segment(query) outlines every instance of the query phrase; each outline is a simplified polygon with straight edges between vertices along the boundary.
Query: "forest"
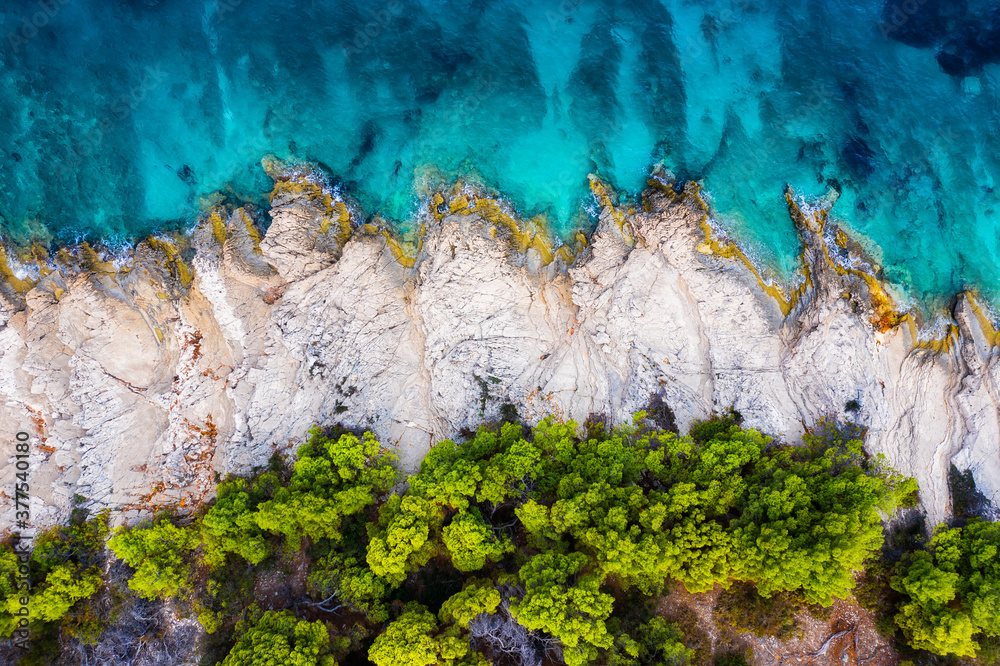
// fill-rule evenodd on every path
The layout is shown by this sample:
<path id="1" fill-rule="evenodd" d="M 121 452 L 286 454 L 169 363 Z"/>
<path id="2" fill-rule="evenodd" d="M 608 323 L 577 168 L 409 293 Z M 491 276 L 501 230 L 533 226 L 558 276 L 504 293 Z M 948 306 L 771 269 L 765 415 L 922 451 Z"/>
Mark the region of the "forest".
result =
<path id="1" fill-rule="evenodd" d="M 110 514 L 77 508 L 69 522 L 37 537 L 29 558 L 9 542 L 0 549 L 0 632 L 16 641 L 20 630 L 32 638 L 6 650 L 23 664 L 169 663 L 186 629 L 205 666 L 349 665 L 402 666 L 557 665 L 652 666 L 753 663 L 752 650 L 738 641 L 713 652 L 695 626 L 664 613 L 664 597 L 679 586 L 691 594 L 718 591 L 713 617 L 723 635 L 790 636 L 801 611 L 821 615 L 839 598 L 870 609 L 883 636 L 912 664 L 1000 664 L 1000 525 L 977 518 L 961 499 L 976 496 L 970 476 L 954 475 L 955 519 L 931 531 L 893 516 L 918 513 L 916 483 L 864 452 L 861 428 L 827 421 L 791 445 L 743 427 L 733 411 L 693 425 L 685 436 L 675 432 L 672 419 L 640 411 L 630 423 L 612 428 L 597 417 L 582 425 L 548 418 L 533 428 L 512 419 L 433 446 L 415 475 L 403 477 L 394 452 L 369 432 L 314 428 L 290 461 L 277 456 L 250 476 L 219 479 L 216 499 L 195 513 L 164 512 L 141 524 L 110 529 Z M 26 562 L 31 583 L 27 618 L 18 581 Z M 178 621 L 164 625 L 164 608 Z"/>

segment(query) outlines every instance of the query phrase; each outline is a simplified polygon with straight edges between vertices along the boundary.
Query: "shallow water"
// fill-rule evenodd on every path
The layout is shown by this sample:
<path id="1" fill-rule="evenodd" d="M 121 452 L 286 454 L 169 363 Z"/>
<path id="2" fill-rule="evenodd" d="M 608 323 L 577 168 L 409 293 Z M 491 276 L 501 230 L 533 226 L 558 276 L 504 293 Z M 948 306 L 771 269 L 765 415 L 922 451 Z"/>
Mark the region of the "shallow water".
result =
<path id="1" fill-rule="evenodd" d="M 416 208 L 418 183 L 464 176 L 477 178 L 506 195 L 526 216 L 546 212 L 562 232 L 589 223 L 587 173 L 597 172 L 625 194 L 635 196 L 655 162 L 684 178 L 703 179 L 717 213 L 734 233 L 780 273 L 793 268 L 798 243 L 782 197 L 786 183 L 810 199 L 840 189 L 834 214 L 881 246 L 888 277 L 908 285 L 925 303 L 973 284 L 1000 295 L 995 182 L 1000 156 L 997 98 L 1000 16 L 987 2 L 839 0 L 430 1 L 252 0 L 5 0 L 0 11 L 0 137 L 0 223 L 7 238 L 123 239 L 167 227 L 188 227 L 198 213 L 199 198 L 220 189 L 233 199 L 261 201 L 270 187 L 259 160 L 268 153 L 320 162 L 367 210 L 404 223 Z"/>

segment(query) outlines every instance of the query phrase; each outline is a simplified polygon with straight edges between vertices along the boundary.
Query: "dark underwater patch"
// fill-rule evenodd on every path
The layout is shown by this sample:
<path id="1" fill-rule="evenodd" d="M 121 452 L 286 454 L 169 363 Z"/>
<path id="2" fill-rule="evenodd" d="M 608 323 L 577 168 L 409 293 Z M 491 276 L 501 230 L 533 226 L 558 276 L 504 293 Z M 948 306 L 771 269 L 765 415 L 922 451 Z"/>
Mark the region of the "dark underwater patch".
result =
<path id="1" fill-rule="evenodd" d="M 1000 7 L 985 11 L 980 8 L 970 8 L 965 1 L 950 2 L 946 0 L 888 0 L 884 3 L 878 28 L 885 37 L 912 47 L 934 49 L 936 61 L 943 72 L 956 78 L 980 74 L 985 65 L 1000 62 Z"/>
<path id="2" fill-rule="evenodd" d="M 188 165 L 186 164 L 176 170 L 177 175 L 186 185 L 193 186 L 197 185 L 197 181 L 193 169 Z"/>
<path id="3" fill-rule="evenodd" d="M 866 141 L 857 135 L 852 135 L 845 143 L 841 151 L 841 155 L 850 172 L 857 178 L 869 178 L 875 169 L 876 154 L 869 146 Z"/>
<path id="4" fill-rule="evenodd" d="M 663 159 L 672 164 L 679 165 L 683 160 L 685 138 L 685 86 L 679 53 L 672 37 L 673 19 L 666 7 L 661 2 L 636 2 L 637 14 L 645 25 L 641 32 L 641 43 L 639 85 L 636 95 L 647 124 L 660 138 L 656 158 Z"/>
<path id="5" fill-rule="evenodd" d="M 948 23 L 942 13 L 942 0 L 911 0 L 902 4 L 899 0 L 886 0 L 881 15 L 880 30 L 887 36 L 901 43 L 918 48 L 930 48 L 941 42 L 948 33 Z"/>

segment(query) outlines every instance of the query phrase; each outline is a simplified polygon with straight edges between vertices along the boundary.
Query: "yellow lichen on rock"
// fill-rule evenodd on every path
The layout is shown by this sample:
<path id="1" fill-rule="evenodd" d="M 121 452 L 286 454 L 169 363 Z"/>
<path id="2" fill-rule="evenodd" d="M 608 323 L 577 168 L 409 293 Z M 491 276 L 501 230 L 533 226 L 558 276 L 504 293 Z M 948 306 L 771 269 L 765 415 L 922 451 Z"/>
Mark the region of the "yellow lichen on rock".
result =
<path id="1" fill-rule="evenodd" d="M 615 205 L 608 187 L 598 176 L 591 173 L 588 177 L 591 191 L 601 207 L 609 212 L 625 243 L 631 248 L 635 243 L 635 238 L 631 225 L 628 221 L 628 216 L 634 214 L 634 208 L 623 211 Z"/>
<path id="2" fill-rule="evenodd" d="M 588 246 L 589 242 L 585 234 L 581 231 L 577 231 L 574 235 L 575 242 L 573 246 L 565 243 L 556 250 L 556 257 L 560 259 L 567 264 L 572 264 L 583 249 Z"/>
<path id="3" fill-rule="evenodd" d="M 543 217 L 539 216 L 526 220 L 521 220 L 510 213 L 496 201 L 490 198 L 481 196 L 474 196 L 474 205 L 469 212 L 474 212 L 487 221 L 499 228 L 505 228 L 509 233 L 519 253 L 526 253 L 529 248 L 533 248 L 539 253 L 543 266 L 551 263 L 555 257 L 554 252 L 554 243 L 545 230 L 545 222 Z"/>
<path id="4" fill-rule="evenodd" d="M 115 274 L 119 272 L 128 272 L 127 269 L 119 271 L 115 266 L 113 261 L 107 260 L 87 242 L 83 242 L 74 249 L 78 259 L 86 269 L 93 273 L 100 274 Z M 59 254 L 65 259 L 68 255 L 63 250 Z M 72 264 L 72 260 L 66 262 Z"/>
<path id="5" fill-rule="evenodd" d="M 489 235 L 496 239 L 499 229 L 505 229 L 518 252 L 522 254 L 533 248 L 538 254 L 542 265 L 548 265 L 557 258 L 571 264 L 580 249 L 586 245 L 586 240 L 581 244 L 579 240 L 582 234 L 577 234 L 577 247 L 559 243 L 551 232 L 548 219 L 542 214 L 529 219 L 522 218 L 510 211 L 507 205 L 490 195 L 474 191 L 472 186 L 458 180 L 452 185 L 450 194 L 440 190 L 433 193 L 428 200 L 430 213 L 438 222 L 448 215 L 475 215 L 490 224 Z"/>
<path id="6" fill-rule="evenodd" d="M 781 286 L 766 278 L 746 253 L 734 242 L 728 239 L 718 237 L 710 222 L 711 218 L 708 205 L 700 195 L 700 187 L 694 183 L 689 183 L 685 189 L 685 196 L 690 196 L 701 209 L 703 214 L 699 225 L 705 239 L 699 243 L 697 250 L 702 253 L 740 261 L 754 276 L 760 288 L 775 300 L 784 316 L 788 316 L 802 296 L 811 284 L 811 276 L 807 266 L 803 263 L 803 279 L 795 289 L 788 292 Z"/>
<path id="7" fill-rule="evenodd" d="M 43 278 L 53 272 L 49 259 L 49 254 L 47 249 L 40 241 L 33 241 L 30 246 L 23 251 L 18 258 L 25 263 L 29 263 L 37 267 L 39 273 L 39 277 Z"/>
<path id="8" fill-rule="evenodd" d="M 422 224 L 418 229 L 414 240 L 405 239 L 393 231 L 389 225 L 377 217 L 374 223 L 364 223 L 358 230 L 360 234 L 371 236 L 382 236 L 388 249 L 397 263 L 406 268 L 414 267 L 423 245 L 423 240 L 427 230 Z"/>
<path id="9" fill-rule="evenodd" d="M 331 194 L 324 191 L 320 185 L 304 177 L 285 178 L 276 180 L 270 196 L 270 201 L 273 205 L 275 200 L 283 196 L 287 196 L 291 198 L 304 197 L 321 202 L 325 207 L 328 214 L 332 217 L 334 213 L 333 206 L 334 200 Z"/>
<path id="10" fill-rule="evenodd" d="M 496 201 L 488 197 L 474 196 L 475 205 L 472 210 L 496 226 L 506 228 L 514 241 L 519 252 L 526 253 L 530 247 L 538 252 L 542 265 L 549 265 L 557 256 L 554 239 L 549 232 L 550 227 L 547 218 L 542 214 L 529 219 L 522 219 L 510 213 Z M 565 259 L 576 254 L 570 248 L 562 246 L 558 255 Z"/>
<path id="11" fill-rule="evenodd" d="M 323 220 L 318 230 L 320 234 L 329 234 L 331 227 L 336 226 L 336 230 L 334 237 L 337 243 L 341 247 L 348 242 L 353 232 L 354 227 L 350 210 L 345 202 L 337 200 L 328 209 L 328 214 Z"/>
<path id="12" fill-rule="evenodd" d="M 242 223 L 246 230 L 248 236 L 252 239 L 256 253 L 260 253 L 260 243 L 262 239 L 262 235 L 257 227 L 256 221 L 253 216 L 246 211 L 246 209 L 241 207 L 235 210 L 230 220 L 230 224 L 237 224 Z"/>
<path id="13" fill-rule="evenodd" d="M 938 353 L 942 353 L 950 351 L 954 345 L 958 342 L 959 330 L 957 326 L 953 323 L 948 324 L 944 335 L 940 337 L 925 339 L 919 339 L 918 322 L 912 313 L 908 313 L 900 316 L 900 323 L 906 322 L 912 341 L 912 347 L 920 349 L 926 349 Z"/>
<path id="14" fill-rule="evenodd" d="M 17 277 L 11 263 L 11 258 L 6 247 L 0 245 L 0 279 L 9 286 L 16 292 L 22 294 L 27 293 L 37 282 L 29 278 L 25 279 Z"/>
<path id="15" fill-rule="evenodd" d="M 653 177 L 648 178 L 646 182 L 648 187 L 667 197 L 669 201 L 675 201 L 677 198 L 677 192 L 665 181 L 666 175 L 660 170 L 654 172 Z M 648 198 L 645 196 L 648 190 L 642 193 L 644 206 L 648 213 L 649 207 Z"/>
<path id="16" fill-rule="evenodd" d="M 989 345 L 996 346 L 1000 343 L 1000 333 L 995 326 L 991 318 L 980 302 L 978 294 L 974 292 L 965 292 L 966 299 L 979 324 L 983 334 L 986 338 Z"/>
<path id="17" fill-rule="evenodd" d="M 284 162 L 272 154 L 267 154 L 261 160 L 261 165 L 267 175 L 273 180 L 277 180 L 282 176 L 286 166 Z"/>
<path id="18" fill-rule="evenodd" d="M 840 248 L 846 249 L 848 246 L 849 238 L 845 232 L 841 229 L 837 228 L 835 232 L 835 241 Z"/>
<path id="19" fill-rule="evenodd" d="M 435 191 L 428 200 L 428 209 L 430 213 L 437 221 L 441 221 L 445 215 L 439 208 L 444 204 L 446 199 L 440 191 Z"/>
<path id="20" fill-rule="evenodd" d="M 172 240 L 161 237 L 151 236 L 145 240 L 151 249 L 163 255 L 164 267 L 172 270 L 174 276 L 182 287 L 186 288 L 191 285 L 193 278 L 193 274 L 190 267 L 186 263 L 181 256 L 181 249 L 178 244 Z"/>
<path id="21" fill-rule="evenodd" d="M 824 235 L 829 222 L 829 215 L 827 209 L 816 209 L 808 215 L 797 205 L 790 190 L 785 196 L 792 218 L 800 229 L 804 229 L 814 234 L 814 243 L 822 253 L 824 262 L 839 275 L 850 275 L 860 279 L 867 285 L 870 303 L 874 313 L 870 321 L 877 330 L 884 333 L 901 324 L 907 316 L 897 310 L 895 301 L 883 284 L 873 273 L 877 272 L 875 262 L 865 255 L 863 249 L 838 227 L 833 229 L 835 241 L 842 248 L 851 250 L 873 267 L 872 273 L 839 263 L 831 256 Z"/>
<path id="22" fill-rule="evenodd" d="M 278 169 L 272 165 L 268 172 L 274 181 L 274 186 L 270 195 L 270 202 L 273 207 L 276 201 L 285 198 L 292 199 L 305 198 L 318 204 L 323 209 L 323 218 L 317 230 L 321 234 L 328 234 L 333 228 L 336 242 L 342 247 L 350 238 L 354 229 L 351 210 L 346 202 L 335 196 L 331 190 L 323 185 L 323 181 L 314 174 Z"/>
<path id="23" fill-rule="evenodd" d="M 225 222 L 219 209 L 215 209 L 210 214 L 208 218 L 208 223 L 211 225 L 213 236 L 216 241 L 220 246 L 224 244 L 228 236 L 228 230 Z"/>
<path id="24" fill-rule="evenodd" d="M 391 234 L 386 229 L 382 229 L 381 232 L 385 239 L 387 246 L 398 263 L 405 268 L 411 268 L 414 266 L 423 241 L 419 241 L 415 244 L 405 242 Z"/>

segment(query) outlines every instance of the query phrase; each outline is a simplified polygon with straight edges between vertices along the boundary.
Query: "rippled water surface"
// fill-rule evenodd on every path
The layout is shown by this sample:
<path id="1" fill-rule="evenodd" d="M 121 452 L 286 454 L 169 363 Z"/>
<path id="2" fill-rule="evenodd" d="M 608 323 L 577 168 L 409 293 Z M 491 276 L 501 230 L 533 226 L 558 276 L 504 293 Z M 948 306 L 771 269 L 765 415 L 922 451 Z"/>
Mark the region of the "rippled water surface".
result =
<path id="1" fill-rule="evenodd" d="M 845 0 L 428 1 L 256 0 L 6 0 L 0 7 L 0 161 L 0 223 L 6 238 L 128 238 L 159 228 L 188 226 L 197 214 L 199 198 L 219 189 L 235 199 L 260 200 L 270 185 L 259 163 L 266 152 L 320 162 L 365 208 L 404 223 L 416 207 L 415 184 L 436 169 L 439 177 L 474 176 L 506 195 L 524 214 L 547 213 L 562 232 L 587 221 L 587 173 L 598 172 L 623 193 L 635 195 L 656 162 L 683 178 L 703 179 L 718 215 L 778 271 L 792 268 L 798 244 L 782 198 L 786 183 L 806 197 L 820 197 L 833 188 L 843 193 L 833 212 L 882 247 L 888 275 L 928 300 L 972 284 L 1000 292 L 995 182 L 1000 156 L 997 98 L 1000 15 L 988 2 Z"/>

